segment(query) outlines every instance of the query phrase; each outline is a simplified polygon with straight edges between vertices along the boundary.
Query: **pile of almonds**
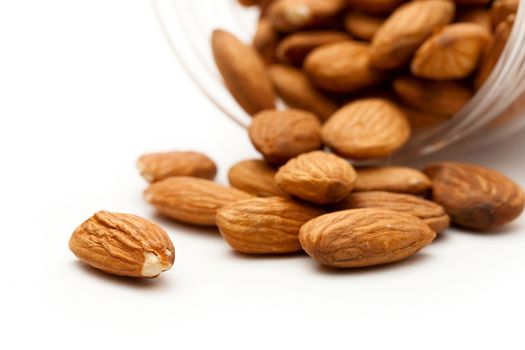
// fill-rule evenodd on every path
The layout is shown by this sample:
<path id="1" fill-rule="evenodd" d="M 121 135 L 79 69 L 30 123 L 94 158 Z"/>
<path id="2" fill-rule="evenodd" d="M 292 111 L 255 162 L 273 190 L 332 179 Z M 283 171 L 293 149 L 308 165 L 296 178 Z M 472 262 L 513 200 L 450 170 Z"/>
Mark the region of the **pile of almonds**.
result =
<path id="1" fill-rule="evenodd" d="M 239 161 L 228 172 L 230 187 L 213 182 L 217 172 L 217 164 L 203 153 L 179 151 L 147 154 L 138 159 L 140 175 L 151 184 L 144 192 L 145 199 L 162 215 L 185 224 L 217 227 L 226 242 L 236 251 L 246 254 L 283 254 L 303 251 L 323 265 L 341 268 L 366 267 L 396 262 L 409 257 L 428 245 L 452 223 L 474 231 L 494 230 L 516 219 L 524 210 L 525 194 L 518 185 L 500 173 L 474 164 L 447 162 L 431 164 L 422 170 L 399 166 L 354 167 L 347 159 L 362 160 L 385 158 L 403 146 L 415 129 L 445 120 L 459 110 L 486 78 L 494 66 L 512 24 L 518 1 L 463 0 L 427 0 L 423 1 L 371 0 L 253 0 L 240 3 L 261 6 L 261 18 L 253 49 L 225 31 L 215 30 L 212 41 L 215 59 L 226 85 L 238 102 L 254 118 L 248 130 L 251 142 L 263 158 Z M 79 226 L 70 238 L 69 247 L 80 260 L 107 273 L 133 277 L 154 277 L 173 266 L 175 250 L 166 232 L 157 225 L 137 216 L 100 211 Z M 276 110 L 274 90 L 289 105 L 288 109 Z"/>

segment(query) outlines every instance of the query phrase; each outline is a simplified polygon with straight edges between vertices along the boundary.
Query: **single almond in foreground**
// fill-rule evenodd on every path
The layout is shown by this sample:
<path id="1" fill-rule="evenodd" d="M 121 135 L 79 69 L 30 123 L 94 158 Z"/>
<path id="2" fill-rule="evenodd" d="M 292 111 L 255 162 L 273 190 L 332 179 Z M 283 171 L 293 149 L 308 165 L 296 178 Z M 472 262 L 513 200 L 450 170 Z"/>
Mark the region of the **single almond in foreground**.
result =
<path id="1" fill-rule="evenodd" d="M 185 223 L 203 226 L 215 226 L 215 216 L 218 209 L 226 204 L 252 197 L 251 195 L 243 191 L 218 184 L 208 180 L 189 177 L 173 177 L 151 184 L 144 193 L 146 200 L 157 209 L 159 213 L 175 220 Z"/>
<path id="2" fill-rule="evenodd" d="M 396 262 L 405 259 L 414 254 L 432 242 L 437 234 L 422 220 L 412 215 L 384 209 L 370 208 L 368 209 L 355 209 L 336 212 L 324 215 L 310 221 L 301 228 L 299 238 L 303 249 L 314 259 L 324 265 L 333 267 L 346 268 L 366 267 Z"/>
<path id="3" fill-rule="evenodd" d="M 218 210 L 216 222 L 222 235 L 228 244 L 236 251 L 249 254 L 280 254 L 301 251 L 301 246 L 298 238 L 299 230 L 304 223 L 322 214 L 320 210 L 300 204 L 285 198 L 273 197 L 271 198 L 254 198 L 229 204 Z"/>
<path id="4" fill-rule="evenodd" d="M 173 244 L 165 231 L 159 226 L 143 218 L 134 215 L 113 213 L 105 211 L 100 211 L 80 225 L 71 236 L 69 243 L 69 248 L 79 259 L 95 268 L 108 273 L 121 276 L 147 278 L 156 277 L 162 272 L 170 269 L 174 262 L 175 252 Z"/>

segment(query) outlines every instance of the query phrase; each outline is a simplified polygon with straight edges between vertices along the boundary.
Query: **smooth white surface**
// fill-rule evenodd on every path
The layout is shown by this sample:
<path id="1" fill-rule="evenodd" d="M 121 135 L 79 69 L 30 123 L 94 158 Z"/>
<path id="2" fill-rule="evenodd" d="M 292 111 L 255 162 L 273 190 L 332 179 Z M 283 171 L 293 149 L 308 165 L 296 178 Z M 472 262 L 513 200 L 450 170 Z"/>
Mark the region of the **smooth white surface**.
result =
<path id="1" fill-rule="evenodd" d="M 452 230 L 415 258 L 389 267 L 356 271 L 332 271 L 323 269 L 304 256 L 249 258 L 234 254 L 214 230 L 195 229 L 158 218 L 140 196 L 146 185 L 133 165 L 142 152 L 172 149 L 195 149 L 207 152 L 220 164 L 220 181 L 224 181 L 227 167 L 241 159 L 256 156 L 244 131 L 217 111 L 188 80 L 163 38 L 148 0 L 35 1 L 0 1 L 0 101 L 1 216 L 2 280 L 0 309 L 2 349 L 36 348 L 105 349 L 302 349 L 396 349 L 523 349 L 523 316 L 525 312 L 525 217 L 499 234 L 480 235 Z M 97 272 L 77 262 L 66 246 L 74 228 L 98 209 L 135 213 L 158 221 L 169 231 L 177 250 L 174 268 L 154 281 L 137 281 L 115 278 Z M 524 156 L 525 134 L 475 154 L 455 153 L 440 157 L 468 160 L 498 168 L 525 186 Z"/>

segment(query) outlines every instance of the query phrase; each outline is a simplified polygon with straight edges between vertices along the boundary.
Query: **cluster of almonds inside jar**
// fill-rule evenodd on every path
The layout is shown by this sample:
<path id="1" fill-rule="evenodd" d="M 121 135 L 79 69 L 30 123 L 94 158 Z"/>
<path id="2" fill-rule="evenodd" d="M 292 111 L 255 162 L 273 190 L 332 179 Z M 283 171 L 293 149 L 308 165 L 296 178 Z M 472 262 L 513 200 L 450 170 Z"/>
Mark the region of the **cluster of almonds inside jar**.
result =
<path id="1" fill-rule="evenodd" d="M 265 255 L 304 252 L 323 265 L 342 268 L 366 267 L 396 262 L 411 256 L 429 244 L 452 223 L 474 231 L 494 230 L 516 219 L 524 210 L 525 194 L 516 183 L 496 171 L 472 164 L 453 162 L 434 163 L 421 170 L 399 166 L 354 167 L 346 158 L 361 160 L 388 157 L 406 142 L 414 128 L 450 117 L 471 97 L 473 88 L 485 79 L 501 51 L 501 31 L 509 31 L 517 5 L 516 1 L 378 0 L 275 0 L 271 1 L 240 1 L 246 5 L 261 5 L 262 13 L 254 48 L 241 42 L 230 33 L 215 30 L 212 41 L 215 59 L 226 85 L 240 104 L 254 117 L 249 130 L 250 139 L 263 158 L 239 161 L 228 172 L 230 187 L 214 182 L 217 171 L 216 163 L 203 153 L 176 151 L 143 155 L 138 161 L 139 172 L 150 184 L 144 193 L 146 199 L 161 215 L 186 224 L 217 227 L 226 242 L 239 253 Z M 138 216 L 100 211 L 80 225 L 72 236 L 68 245 L 76 256 L 93 267 L 112 274 L 135 277 L 154 277 L 173 266 L 176 251 L 166 232 L 157 225 Z M 275 90 L 292 109 L 275 110 Z M 385 90 L 385 86 L 392 86 L 393 93 Z"/>

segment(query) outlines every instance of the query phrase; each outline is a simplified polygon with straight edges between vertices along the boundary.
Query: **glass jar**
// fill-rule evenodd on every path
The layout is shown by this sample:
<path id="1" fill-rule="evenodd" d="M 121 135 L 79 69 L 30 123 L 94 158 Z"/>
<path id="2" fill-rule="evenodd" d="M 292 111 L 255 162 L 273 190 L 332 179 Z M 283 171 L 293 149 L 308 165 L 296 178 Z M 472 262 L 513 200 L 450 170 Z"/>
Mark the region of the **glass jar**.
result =
<path id="1" fill-rule="evenodd" d="M 525 0 L 521 0 L 513 30 L 506 47 L 490 77 L 469 103 L 460 111 L 450 119 L 436 127 L 414 135 L 399 156 L 406 158 L 430 154 L 461 141 L 471 147 L 475 147 L 509 137 L 513 134 L 525 128 Z M 230 118 L 243 127 L 247 127 L 252 118 L 240 107 L 227 90 L 213 60 L 210 41 L 212 30 L 219 28 L 232 32 L 243 41 L 249 43 L 253 37 L 259 13 L 256 8 L 241 7 L 236 0 L 153 0 L 155 10 L 160 20 L 164 33 L 181 64 L 201 90 Z"/>

